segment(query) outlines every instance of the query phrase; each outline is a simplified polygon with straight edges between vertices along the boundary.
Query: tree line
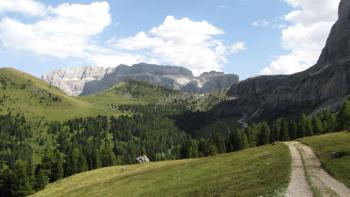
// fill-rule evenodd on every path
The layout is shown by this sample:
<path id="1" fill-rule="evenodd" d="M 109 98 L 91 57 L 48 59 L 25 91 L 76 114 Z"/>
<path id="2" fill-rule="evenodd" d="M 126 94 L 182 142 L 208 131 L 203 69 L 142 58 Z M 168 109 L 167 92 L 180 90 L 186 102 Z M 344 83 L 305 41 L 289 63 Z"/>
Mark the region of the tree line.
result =
<path id="1" fill-rule="evenodd" d="M 127 111 L 133 114 L 117 117 L 100 116 L 74 119 L 63 122 L 52 122 L 47 125 L 45 140 L 40 140 L 35 131 L 22 115 L 0 115 L 0 196 L 25 196 L 42 189 L 49 183 L 77 173 L 113 165 L 119 165 L 136 163 L 135 157 L 145 154 L 152 161 L 156 161 L 203 157 L 222 153 L 226 153 L 244 149 L 250 147 L 265 145 L 276 141 L 288 141 L 307 136 L 322 134 L 328 132 L 350 129 L 350 102 L 346 101 L 339 109 L 337 113 L 326 110 L 320 113 L 310 116 L 303 114 L 296 120 L 282 118 L 269 122 L 254 123 L 246 128 L 231 128 L 231 133 L 216 132 L 205 138 L 197 138 L 191 135 L 191 129 L 195 129 L 200 126 L 199 122 L 209 122 L 209 115 L 204 112 L 193 113 L 201 116 L 193 115 L 187 111 L 186 106 L 164 105 L 130 105 L 118 106 L 118 110 Z M 43 151 L 38 152 L 38 147 Z M 191 123 L 195 126 L 190 127 Z"/>

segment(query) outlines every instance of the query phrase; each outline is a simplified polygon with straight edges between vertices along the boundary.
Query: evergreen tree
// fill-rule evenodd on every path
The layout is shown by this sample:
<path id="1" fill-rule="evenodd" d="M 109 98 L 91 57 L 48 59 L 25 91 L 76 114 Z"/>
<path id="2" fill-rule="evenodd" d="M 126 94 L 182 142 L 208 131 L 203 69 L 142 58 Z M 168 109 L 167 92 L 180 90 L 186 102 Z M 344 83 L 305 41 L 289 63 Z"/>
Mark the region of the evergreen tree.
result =
<path id="1" fill-rule="evenodd" d="M 35 172 L 35 176 L 34 189 L 37 191 L 44 189 L 46 185 L 47 185 L 49 180 L 48 181 L 48 176 L 46 174 L 44 170 L 43 170 L 41 165 L 37 165 Z"/>
<path id="2" fill-rule="evenodd" d="M 241 139 L 242 145 L 242 149 L 248 148 L 249 146 L 248 138 L 246 132 L 244 131 L 242 131 Z"/>
<path id="3" fill-rule="evenodd" d="M 12 192 L 11 194 L 12 189 L 11 187 L 15 184 L 13 183 L 14 179 L 13 173 L 11 170 L 7 165 L 1 164 L 0 167 L 0 196 L 4 196 L 4 197 L 8 196 L 12 196 Z"/>
<path id="4" fill-rule="evenodd" d="M 323 126 L 321 121 L 319 117 L 315 115 L 315 116 L 312 117 L 312 126 L 313 130 L 312 128 L 314 134 L 319 135 L 323 130 Z"/>
<path id="5" fill-rule="evenodd" d="M 50 173 L 51 171 L 50 177 L 50 181 L 53 182 L 62 179 L 64 175 L 64 171 L 63 166 L 64 163 L 63 158 L 61 154 L 58 150 L 55 150 L 53 155 L 54 157 L 55 158 L 51 158 L 51 168 Z"/>
<path id="6" fill-rule="evenodd" d="M 338 119 L 338 129 L 341 130 L 350 130 L 350 101 L 348 100 L 344 102 L 340 108 L 337 119 Z"/>
<path id="7" fill-rule="evenodd" d="M 32 193 L 32 184 L 29 176 L 28 175 L 27 166 L 27 162 L 21 160 L 17 160 L 14 167 L 13 174 L 13 181 L 12 179 L 13 184 L 11 188 L 11 194 L 14 196 L 26 196 Z"/>
<path id="8" fill-rule="evenodd" d="M 337 130 L 337 118 L 336 114 L 331 112 L 328 109 L 323 115 L 324 116 L 323 123 L 324 126 L 325 122 L 327 126 L 323 128 L 323 133 L 328 132 L 332 132 Z"/>
<path id="9" fill-rule="evenodd" d="M 78 169 L 77 168 L 78 172 L 81 172 L 88 171 L 88 166 L 87 161 L 83 153 L 81 152 L 79 152 L 78 163 L 78 167 L 77 165 Z"/>
<path id="10" fill-rule="evenodd" d="M 289 123 L 289 130 L 288 128 L 290 138 L 292 139 L 290 140 L 293 140 L 297 138 L 298 128 L 297 124 L 295 120 L 291 120 Z"/>
<path id="11" fill-rule="evenodd" d="M 298 137 L 300 138 L 305 136 L 309 136 L 313 135 L 312 128 L 312 122 L 309 117 L 308 117 L 303 113 L 301 116 L 301 118 L 299 124 Z"/>
<path id="12" fill-rule="evenodd" d="M 283 141 L 288 141 L 290 140 L 288 128 L 288 124 L 286 120 L 284 119 L 282 119 L 281 122 L 281 131 L 280 140 Z"/>
<path id="13" fill-rule="evenodd" d="M 109 141 L 108 141 L 104 143 L 101 148 L 101 161 L 102 167 L 111 166 L 115 164 L 115 160 L 116 160 L 113 150 L 113 148 L 110 143 Z M 136 158 L 134 154 L 130 154 L 131 158 L 130 156 L 129 160 L 134 160 Z M 130 147 L 132 147 L 131 145 Z"/>
<path id="14" fill-rule="evenodd" d="M 210 142 L 208 143 L 209 145 L 208 152 L 208 156 L 210 156 L 218 154 L 218 149 L 214 142 Z"/>
<path id="15" fill-rule="evenodd" d="M 270 143 L 270 129 L 267 123 L 266 122 L 262 122 L 260 128 L 260 132 L 258 136 L 257 142 L 257 146 L 265 145 L 266 144 Z"/>
<path id="16" fill-rule="evenodd" d="M 202 138 L 201 138 L 199 142 L 198 148 L 199 156 L 203 157 L 204 156 L 208 156 L 210 151 L 209 152 L 209 147 L 210 145 L 206 139 Z"/>
<path id="17" fill-rule="evenodd" d="M 270 137 L 270 142 L 272 142 L 279 141 L 281 137 L 282 121 L 282 119 L 277 119 L 277 120 L 272 122 L 272 127 Z"/>

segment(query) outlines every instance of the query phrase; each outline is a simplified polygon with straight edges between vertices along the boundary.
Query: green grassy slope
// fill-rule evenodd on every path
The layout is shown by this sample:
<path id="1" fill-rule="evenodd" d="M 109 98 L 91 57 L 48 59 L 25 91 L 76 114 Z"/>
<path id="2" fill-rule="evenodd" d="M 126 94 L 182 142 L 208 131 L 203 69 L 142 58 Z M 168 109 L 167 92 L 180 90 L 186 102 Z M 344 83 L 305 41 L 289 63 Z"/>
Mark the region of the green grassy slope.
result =
<path id="1" fill-rule="evenodd" d="M 0 114 L 8 113 L 10 111 L 14 113 L 21 113 L 25 114 L 27 118 L 51 120 L 62 120 L 77 117 L 103 115 L 117 115 L 119 112 L 106 108 L 102 108 L 91 104 L 85 101 L 79 100 L 75 98 L 67 96 L 63 92 L 41 80 L 28 74 L 16 70 L 11 68 L 0 68 Z"/>
<path id="2" fill-rule="evenodd" d="M 300 141 L 312 147 L 318 157 L 319 157 L 323 167 L 333 176 L 337 179 L 341 181 L 345 184 L 350 187 L 350 155 L 341 158 L 333 159 L 331 158 L 332 152 L 346 152 L 350 153 L 350 132 L 341 132 L 339 133 L 332 133 L 314 137 L 309 137 L 301 139 Z"/>
<path id="3" fill-rule="evenodd" d="M 134 81 L 129 81 L 125 82 L 121 82 L 117 84 L 113 87 L 108 90 L 93 95 L 77 97 L 81 100 L 87 101 L 96 105 L 97 106 L 109 106 L 112 104 L 118 105 L 125 104 L 143 104 L 156 103 L 165 100 L 166 96 L 175 95 L 181 94 L 177 91 L 168 89 L 147 84 L 142 82 Z"/>
<path id="4" fill-rule="evenodd" d="M 134 165 L 109 167 L 79 174 L 48 185 L 46 189 L 33 195 L 36 196 L 140 196 L 261 196 L 271 196 L 284 190 L 288 184 L 290 171 L 290 163 L 291 161 L 288 149 L 284 144 L 279 144 L 275 145 L 269 145 L 228 154 L 224 154 L 206 158 L 173 161 L 155 162 Z"/>

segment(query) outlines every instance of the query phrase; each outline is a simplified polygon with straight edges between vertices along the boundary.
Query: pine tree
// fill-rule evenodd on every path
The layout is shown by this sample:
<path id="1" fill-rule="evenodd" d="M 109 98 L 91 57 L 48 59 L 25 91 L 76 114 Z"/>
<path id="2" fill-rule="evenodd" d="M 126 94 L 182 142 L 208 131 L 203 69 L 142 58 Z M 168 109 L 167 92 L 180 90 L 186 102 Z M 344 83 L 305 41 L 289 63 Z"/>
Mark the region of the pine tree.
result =
<path id="1" fill-rule="evenodd" d="M 14 185 L 13 180 L 14 182 L 14 176 L 12 171 L 7 165 L 1 164 L 0 164 L 0 196 L 12 196 L 12 194 L 11 192 Z"/>
<path id="2" fill-rule="evenodd" d="M 289 123 L 289 127 L 288 132 L 289 130 L 289 135 L 292 141 L 293 140 L 297 138 L 298 127 L 297 124 L 295 120 L 291 120 Z"/>
<path id="3" fill-rule="evenodd" d="M 242 131 L 241 139 L 242 145 L 242 149 L 248 148 L 249 146 L 248 138 L 246 132 L 244 131 Z"/>
<path id="4" fill-rule="evenodd" d="M 88 170 L 88 166 L 87 161 L 83 153 L 81 152 L 79 152 L 78 164 L 77 168 L 78 166 L 78 172 L 84 172 Z"/>
<path id="5" fill-rule="evenodd" d="M 49 180 L 48 181 L 48 176 L 46 174 L 44 170 L 43 170 L 41 165 L 37 165 L 35 172 L 35 176 L 34 189 L 37 191 L 44 189 L 46 185 L 47 185 Z"/>
<path id="6" fill-rule="evenodd" d="M 338 129 L 341 130 L 350 130 L 350 101 L 348 100 L 342 104 L 342 105 L 338 113 L 337 120 L 338 118 Z"/>
<path id="7" fill-rule="evenodd" d="M 300 138 L 305 136 L 309 136 L 313 135 L 312 128 L 312 122 L 309 117 L 308 117 L 303 113 L 301 116 L 301 118 L 299 124 L 298 137 Z"/>
<path id="8" fill-rule="evenodd" d="M 61 153 L 57 150 L 55 150 L 53 155 L 54 157 L 53 159 L 52 157 L 51 170 L 50 181 L 52 181 L 53 182 L 63 178 L 64 174 L 63 163 L 63 159 Z"/>
<path id="9" fill-rule="evenodd" d="M 14 167 L 13 174 L 13 185 L 11 188 L 11 192 L 13 196 L 26 196 L 32 193 L 32 184 L 30 181 L 30 177 L 28 177 L 27 164 L 27 162 L 21 160 L 17 160 Z"/>
<path id="10" fill-rule="evenodd" d="M 312 128 L 314 134 L 318 135 L 322 132 L 323 128 L 322 122 L 321 121 L 319 117 L 317 116 L 313 116 L 312 119 L 312 126 L 313 130 Z"/>
<path id="11" fill-rule="evenodd" d="M 258 136 L 257 145 L 258 146 L 264 145 L 270 143 L 270 129 L 267 123 L 266 122 L 262 122 L 260 128 L 260 132 Z"/>
<path id="12" fill-rule="evenodd" d="M 218 154 L 218 150 L 217 147 L 214 142 L 210 142 L 208 143 L 209 145 L 208 152 L 208 156 L 210 156 Z"/>
<path id="13" fill-rule="evenodd" d="M 283 141 L 288 141 L 290 140 L 288 128 L 288 124 L 286 120 L 284 119 L 282 119 L 281 122 L 281 131 L 280 140 Z"/>
<path id="14" fill-rule="evenodd" d="M 282 119 L 278 119 L 275 121 L 273 121 L 272 126 L 270 137 L 270 142 L 272 142 L 279 141 L 281 137 L 282 121 Z"/>
<path id="15" fill-rule="evenodd" d="M 74 149 L 70 151 L 67 156 L 66 162 L 64 164 L 64 173 L 66 177 L 74 174 L 79 172 L 78 166 L 79 160 L 79 156 L 80 152 L 78 148 L 72 148 Z"/>
<path id="16" fill-rule="evenodd" d="M 115 164 L 115 160 L 116 160 L 113 150 L 113 148 L 109 142 L 105 142 L 102 147 L 101 150 L 101 161 L 102 167 L 111 166 Z M 128 160 L 133 160 L 135 159 L 135 155 L 132 154 L 129 156 L 133 157 Z"/>

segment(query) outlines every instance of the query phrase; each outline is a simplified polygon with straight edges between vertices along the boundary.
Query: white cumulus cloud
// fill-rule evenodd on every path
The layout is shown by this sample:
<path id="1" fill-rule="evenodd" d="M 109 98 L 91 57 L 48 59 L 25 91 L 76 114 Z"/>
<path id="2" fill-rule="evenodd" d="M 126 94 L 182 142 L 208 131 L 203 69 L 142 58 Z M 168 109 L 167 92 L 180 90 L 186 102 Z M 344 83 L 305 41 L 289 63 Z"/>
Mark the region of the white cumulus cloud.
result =
<path id="1" fill-rule="evenodd" d="M 205 21 L 194 21 L 188 18 L 177 19 L 172 16 L 167 16 L 162 24 L 147 31 L 142 31 L 133 36 L 125 38 L 112 38 L 107 41 L 107 46 L 96 39 L 112 22 L 109 3 L 105 1 L 89 3 L 91 4 L 64 3 L 54 7 L 43 4 L 33 0 L 0 0 L 0 12 L 15 12 L 35 16 L 34 21 L 25 23 L 17 18 L 3 16 L 0 20 L 0 41 L 3 47 L 35 53 L 40 56 L 48 56 L 63 59 L 71 58 L 99 66 L 116 66 L 120 64 L 132 64 L 143 62 L 183 66 L 189 68 L 196 74 L 206 71 L 215 70 L 221 70 L 223 65 L 227 63 L 227 57 L 232 54 L 246 49 L 245 42 L 225 43 L 216 37 L 224 35 L 224 31 Z M 23 6 L 29 8 L 24 10 Z"/>
<path id="2" fill-rule="evenodd" d="M 47 8 L 45 5 L 37 1 L 33 0 L 1 0 L 0 3 L 0 13 L 11 12 L 19 13 L 32 16 L 41 16 L 46 14 Z"/>
<path id="3" fill-rule="evenodd" d="M 102 32 L 104 28 L 111 23 L 111 17 L 109 13 L 109 6 L 107 2 L 96 2 L 88 5 L 76 4 L 62 4 L 55 8 L 50 8 L 48 15 L 33 24 L 26 24 L 11 18 L 3 18 L 0 22 L 0 38 L 3 45 L 10 48 L 34 52 L 40 55 L 48 55 L 61 58 L 74 57 L 84 57 L 87 52 L 92 48 L 92 38 Z"/>
<path id="4" fill-rule="evenodd" d="M 284 0 L 289 4 L 295 8 L 295 9 L 284 17 L 285 21 L 291 23 L 282 29 L 282 47 L 290 52 L 280 56 L 271 62 L 270 66 L 264 68 L 260 73 L 265 75 L 278 74 L 289 74 L 305 70 L 316 63 L 317 60 L 325 43 L 331 27 L 337 18 L 337 10 L 340 0 L 323 0 L 322 3 L 318 0 Z"/>
<path id="5" fill-rule="evenodd" d="M 109 44 L 118 50 L 123 50 L 128 51 L 136 55 L 143 55 L 145 60 L 152 63 L 178 65 L 186 67 L 192 70 L 195 74 L 199 74 L 205 71 L 214 70 L 221 70 L 222 66 L 227 62 L 227 56 L 232 53 L 236 53 L 247 48 L 244 42 L 239 42 L 229 45 L 227 45 L 214 37 L 224 34 L 224 31 L 205 21 L 194 21 L 188 18 L 177 19 L 172 16 L 168 16 L 160 26 L 153 28 L 147 32 L 140 32 L 131 37 L 119 39 L 114 38 L 109 41 Z"/>

